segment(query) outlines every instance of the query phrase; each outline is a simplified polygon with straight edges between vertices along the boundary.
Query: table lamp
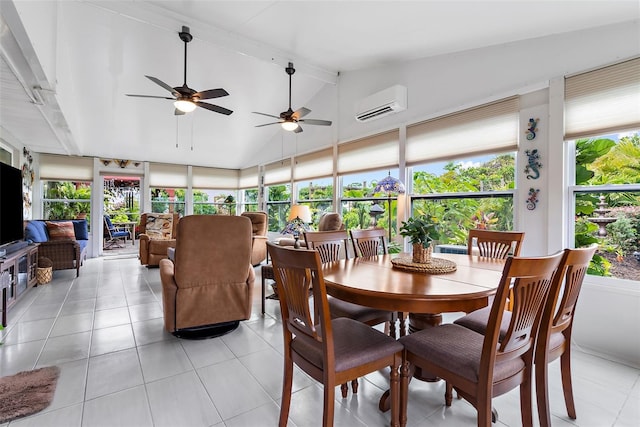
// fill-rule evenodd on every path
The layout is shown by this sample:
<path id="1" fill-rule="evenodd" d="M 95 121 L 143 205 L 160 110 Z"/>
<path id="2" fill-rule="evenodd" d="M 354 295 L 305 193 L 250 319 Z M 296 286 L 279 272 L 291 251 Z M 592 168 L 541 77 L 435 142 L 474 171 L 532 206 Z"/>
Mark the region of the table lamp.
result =
<path id="1" fill-rule="evenodd" d="M 293 205 L 290 210 L 288 217 L 288 222 L 281 234 L 292 234 L 295 240 L 294 245 L 295 248 L 300 248 L 299 237 L 300 239 L 300 234 L 309 229 L 308 223 L 311 223 L 311 212 L 309 206 L 305 205 Z"/>

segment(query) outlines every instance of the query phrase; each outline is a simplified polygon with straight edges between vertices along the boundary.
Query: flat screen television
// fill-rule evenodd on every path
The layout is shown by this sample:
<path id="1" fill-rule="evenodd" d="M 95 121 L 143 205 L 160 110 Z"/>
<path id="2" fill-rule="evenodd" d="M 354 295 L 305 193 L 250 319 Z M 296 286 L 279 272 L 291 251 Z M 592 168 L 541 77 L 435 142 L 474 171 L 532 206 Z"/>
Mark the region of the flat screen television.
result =
<path id="1" fill-rule="evenodd" d="M 23 239 L 24 235 L 23 214 L 23 198 L 22 175 L 20 170 L 0 162 L 0 246 L 8 244 Z"/>

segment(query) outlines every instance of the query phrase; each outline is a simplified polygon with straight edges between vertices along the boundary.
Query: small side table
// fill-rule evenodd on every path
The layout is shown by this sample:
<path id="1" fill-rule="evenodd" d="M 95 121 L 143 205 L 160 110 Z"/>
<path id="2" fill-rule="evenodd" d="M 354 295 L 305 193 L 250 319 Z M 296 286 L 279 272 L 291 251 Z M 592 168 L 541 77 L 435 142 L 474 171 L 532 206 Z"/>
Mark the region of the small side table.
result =
<path id="1" fill-rule="evenodd" d="M 261 270 L 262 293 L 261 295 L 262 299 L 261 306 L 261 313 L 265 315 L 266 283 L 266 279 L 275 280 L 275 276 L 272 264 L 262 265 Z"/>

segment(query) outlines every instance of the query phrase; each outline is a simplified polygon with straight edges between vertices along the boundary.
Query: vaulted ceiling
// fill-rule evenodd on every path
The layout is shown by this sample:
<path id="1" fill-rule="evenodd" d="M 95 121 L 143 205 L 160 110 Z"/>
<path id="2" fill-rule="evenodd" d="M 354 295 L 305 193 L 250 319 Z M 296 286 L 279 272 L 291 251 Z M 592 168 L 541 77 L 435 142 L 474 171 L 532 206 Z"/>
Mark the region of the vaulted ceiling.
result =
<path id="1" fill-rule="evenodd" d="M 334 120 L 334 127 L 306 126 L 298 137 L 335 141 L 336 106 L 314 100 L 340 83 L 338 74 L 419 59 L 639 19 L 640 7 L 636 0 L 581 1 L 483 1 L 206 1 L 184 0 L 144 1 L 1 1 L 0 39 L 2 43 L 0 67 L 0 135 L 8 143 L 41 152 L 236 168 L 255 164 L 255 152 L 268 150 L 284 131 L 278 126 L 254 127 L 274 120 L 253 114 L 252 110 L 277 115 L 288 108 L 288 77 L 283 69 L 290 60 L 298 71 L 293 75 L 292 109 L 306 106 L 312 110 L 308 118 Z M 171 94 L 143 76 L 151 75 L 173 86 L 183 85 L 183 44 L 177 35 L 183 25 L 189 26 L 194 37 L 189 46 L 187 85 L 197 90 L 224 88 L 231 95 L 208 101 L 234 111 L 229 117 L 202 109 L 176 118 L 171 100 L 126 97 L 127 93 L 166 96 Z"/>

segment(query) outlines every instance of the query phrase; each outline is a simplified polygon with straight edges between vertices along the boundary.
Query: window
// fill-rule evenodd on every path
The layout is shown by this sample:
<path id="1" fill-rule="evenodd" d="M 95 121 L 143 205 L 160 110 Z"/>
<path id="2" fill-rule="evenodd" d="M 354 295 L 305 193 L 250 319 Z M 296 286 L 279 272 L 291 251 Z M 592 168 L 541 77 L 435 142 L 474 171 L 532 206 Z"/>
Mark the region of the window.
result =
<path id="1" fill-rule="evenodd" d="M 640 132 L 632 132 L 613 134 L 573 141 L 575 149 L 575 185 L 571 190 L 575 217 L 574 232 L 574 241 L 576 248 L 595 243 L 599 243 L 599 249 L 591 263 L 589 274 L 637 281 L 640 276 Z"/>
<path id="2" fill-rule="evenodd" d="M 321 216 L 324 212 L 332 212 L 333 206 L 333 178 L 318 178 L 313 180 L 303 181 L 296 183 L 297 193 L 297 203 L 308 205 L 312 213 L 312 223 L 316 230 Z"/>
<path id="3" fill-rule="evenodd" d="M 564 104 L 565 138 L 574 154 L 570 159 L 573 163 L 575 173 L 567 179 L 575 184 L 569 190 L 574 202 L 569 205 L 575 220 L 574 228 L 569 233 L 576 247 L 580 247 L 597 242 L 600 246 L 590 265 L 588 274 L 624 279 L 637 280 L 640 275 L 640 267 L 636 257 L 640 258 L 640 147 L 640 57 L 591 71 L 567 77 L 565 81 Z"/>
<path id="4" fill-rule="evenodd" d="M 440 243 L 466 245 L 468 230 L 472 228 L 480 228 L 506 231 L 513 229 L 513 202 L 515 167 L 515 153 L 500 153 L 460 159 L 454 161 L 431 163 L 412 167 L 412 192 L 411 196 L 412 216 L 427 216 L 436 219 L 442 225 Z"/>
<path id="5" fill-rule="evenodd" d="M 291 159 L 287 158 L 280 161 L 265 165 L 265 170 L 264 179 L 267 209 L 269 227 L 268 231 L 279 232 L 284 229 L 287 222 L 287 217 L 291 202 Z"/>
<path id="6" fill-rule="evenodd" d="M 268 231 L 277 232 L 281 232 L 287 223 L 288 214 L 291 204 L 291 188 L 290 184 L 282 184 L 265 187 L 265 191 L 268 196 L 267 197 Z"/>
<path id="7" fill-rule="evenodd" d="M 235 215 L 236 213 L 236 200 L 235 191 L 229 190 L 193 189 L 193 211 L 195 215 L 210 215 L 214 214 Z"/>
<path id="8" fill-rule="evenodd" d="M 165 188 L 151 188 L 151 212 L 156 213 L 177 213 L 181 216 L 185 216 L 185 189 Z"/>
<path id="9" fill-rule="evenodd" d="M 242 201 L 240 207 L 243 212 L 253 212 L 258 211 L 259 206 L 258 201 L 259 192 L 258 188 L 248 189 L 242 190 Z"/>
<path id="10" fill-rule="evenodd" d="M 44 219 L 65 219 L 86 218 L 90 221 L 91 195 L 91 183 L 82 181 L 43 181 L 43 205 Z"/>
<path id="11" fill-rule="evenodd" d="M 346 229 L 357 228 L 367 228 L 374 225 L 389 230 L 390 223 L 392 239 L 397 233 L 396 227 L 397 215 L 397 196 L 388 197 L 381 193 L 374 193 L 377 182 L 388 175 L 398 177 L 398 169 L 391 169 L 345 175 L 341 177 L 342 183 L 342 195 L 341 199 L 343 223 Z M 391 221 L 389 221 L 389 203 L 391 208 Z"/>

